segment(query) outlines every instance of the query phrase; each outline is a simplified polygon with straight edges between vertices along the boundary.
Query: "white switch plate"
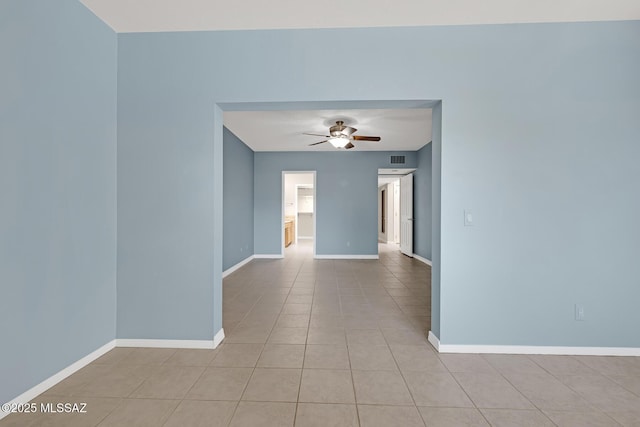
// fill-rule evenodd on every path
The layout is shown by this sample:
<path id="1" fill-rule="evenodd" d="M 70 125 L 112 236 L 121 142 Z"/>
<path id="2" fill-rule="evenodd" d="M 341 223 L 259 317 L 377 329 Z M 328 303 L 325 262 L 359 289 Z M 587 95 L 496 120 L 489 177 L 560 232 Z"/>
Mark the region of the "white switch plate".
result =
<path id="1" fill-rule="evenodd" d="M 465 209 L 464 212 L 464 226 L 473 226 L 473 214 L 471 210 Z"/>

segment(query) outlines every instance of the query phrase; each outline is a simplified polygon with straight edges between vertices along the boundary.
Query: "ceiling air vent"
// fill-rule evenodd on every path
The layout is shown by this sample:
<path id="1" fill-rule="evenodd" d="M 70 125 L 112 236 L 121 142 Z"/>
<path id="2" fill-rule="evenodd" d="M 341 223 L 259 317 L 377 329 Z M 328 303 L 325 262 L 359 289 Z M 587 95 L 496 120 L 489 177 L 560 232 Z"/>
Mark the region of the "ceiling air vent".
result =
<path id="1" fill-rule="evenodd" d="M 405 156 L 391 156 L 390 159 L 390 163 L 393 164 L 404 164 L 405 162 Z"/>

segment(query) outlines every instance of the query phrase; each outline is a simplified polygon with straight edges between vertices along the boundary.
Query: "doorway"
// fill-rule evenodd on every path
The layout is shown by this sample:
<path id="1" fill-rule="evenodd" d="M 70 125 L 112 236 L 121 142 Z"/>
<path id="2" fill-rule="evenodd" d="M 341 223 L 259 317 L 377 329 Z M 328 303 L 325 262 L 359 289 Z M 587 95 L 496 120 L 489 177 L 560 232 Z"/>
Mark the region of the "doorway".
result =
<path id="1" fill-rule="evenodd" d="M 397 228 L 396 223 L 398 219 L 395 200 L 399 198 L 399 192 L 397 195 L 395 182 L 399 182 L 397 178 L 379 178 L 378 187 L 378 243 L 394 244 L 399 243 L 399 233 L 395 232 Z"/>
<path id="2" fill-rule="evenodd" d="M 378 169 L 378 242 L 387 245 L 387 250 L 399 251 L 408 256 L 413 256 L 413 169 Z"/>
<path id="3" fill-rule="evenodd" d="M 316 220 L 316 171 L 283 171 L 282 176 L 282 222 L 283 226 L 281 235 L 282 241 L 282 253 L 285 257 L 289 254 L 312 250 L 315 257 L 316 250 L 315 238 Z"/>
<path id="4" fill-rule="evenodd" d="M 223 136 L 223 113 L 233 112 L 291 110 L 311 110 L 324 109 L 328 110 L 349 108 L 354 109 L 360 108 L 375 109 L 431 108 L 433 112 L 433 122 L 432 138 L 433 150 L 432 165 L 433 193 L 432 197 L 433 203 L 431 211 L 433 216 L 431 241 L 433 269 L 431 286 L 432 292 L 432 327 L 435 337 L 440 337 L 440 256 L 441 236 L 440 229 L 441 191 L 441 145 L 442 105 L 440 100 L 383 100 L 369 101 L 346 101 L 256 102 L 247 102 L 243 101 L 220 103 L 216 103 L 214 111 L 214 125 L 215 129 L 214 142 L 216 168 L 216 175 L 214 192 L 222 207 Z M 268 216 L 255 210 L 254 225 L 258 236 L 258 230 L 269 238 L 263 252 L 255 252 L 265 258 L 282 258 L 284 254 L 284 199 L 281 203 L 281 216 L 269 205 Z M 214 277 L 214 330 L 219 330 L 222 326 L 222 274 Z M 216 240 L 214 251 L 214 268 L 221 271 L 223 249 L 221 240 Z M 221 209 L 215 212 L 214 220 L 216 233 L 222 234 L 224 226 Z M 313 248 L 314 258 L 316 255 L 316 219 L 314 213 L 314 231 Z M 277 228 L 280 228 L 281 250 L 277 250 Z M 278 187 L 273 183 L 277 178 L 268 181 L 270 188 Z M 277 205 L 277 195 L 269 199 Z M 315 211 L 318 205 L 317 197 L 314 197 Z M 394 235 L 399 237 L 399 231 L 394 230 Z M 310 163 L 304 162 L 306 169 Z M 264 248 L 256 248 L 257 251 Z"/>

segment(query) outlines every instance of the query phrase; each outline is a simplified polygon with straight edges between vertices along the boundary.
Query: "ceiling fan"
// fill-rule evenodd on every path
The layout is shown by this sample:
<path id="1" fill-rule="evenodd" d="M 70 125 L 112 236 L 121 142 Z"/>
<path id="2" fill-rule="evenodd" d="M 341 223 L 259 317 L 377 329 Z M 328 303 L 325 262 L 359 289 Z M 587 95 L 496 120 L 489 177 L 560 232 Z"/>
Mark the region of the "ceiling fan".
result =
<path id="1" fill-rule="evenodd" d="M 309 133 L 304 133 L 304 135 L 319 136 L 327 138 L 328 139 L 308 145 L 310 146 L 317 145 L 328 142 L 337 148 L 341 148 L 350 149 L 355 147 L 353 141 L 379 142 L 382 139 L 378 136 L 365 136 L 353 135 L 358 129 L 344 125 L 344 121 L 338 120 L 335 125 L 329 128 L 329 135 L 324 135 Z"/>

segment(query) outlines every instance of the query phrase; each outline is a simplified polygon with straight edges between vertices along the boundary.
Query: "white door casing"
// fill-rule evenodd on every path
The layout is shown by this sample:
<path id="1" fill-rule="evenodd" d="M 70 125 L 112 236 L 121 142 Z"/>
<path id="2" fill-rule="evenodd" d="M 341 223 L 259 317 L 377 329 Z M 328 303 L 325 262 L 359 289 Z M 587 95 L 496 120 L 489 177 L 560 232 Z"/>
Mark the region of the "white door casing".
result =
<path id="1" fill-rule="evenodd" d="M 393 243 L 395 239 L 394 228 L 394 187 L 393 183 L 388 183 L 386 186 L 386 190 L 387 200 L 386 205 L 387 211 L 385 216 L 386 218 L 386 231 L 387 243 Z"/>
<path id="2" fill-rule="evenodd" d="M 400 180 L 400 230 L 400 249 L 402 253 L 409 256 L 413 256 L 413 182 L 413 173 L 403 176 Z"/>
<path id="3" fill-rule="evenodd" d="M 394 218 L 393 222 L 394 234 L 394 243 L 399 245 L 400 241 L 400 181 L 396 180 L 393 185 L 394 199 Z"/>
<path id="4" fill-rule="evenodd" d="M 383 211 L 383 197 L 386 197 L 386 192 L 384 191 L 388 186 L 384 185 L 379 187 L 378 188 L 378 241 L 386 243 L 387 241 L 387 234 L 386 230 L 387 230 L 386 224 L 383 222 L 386 221 L 385 214 Z M 383 229 L 385 230 L 383 233 Z"/>

